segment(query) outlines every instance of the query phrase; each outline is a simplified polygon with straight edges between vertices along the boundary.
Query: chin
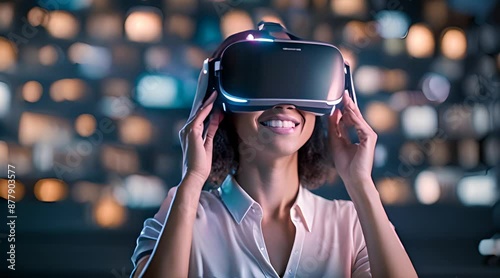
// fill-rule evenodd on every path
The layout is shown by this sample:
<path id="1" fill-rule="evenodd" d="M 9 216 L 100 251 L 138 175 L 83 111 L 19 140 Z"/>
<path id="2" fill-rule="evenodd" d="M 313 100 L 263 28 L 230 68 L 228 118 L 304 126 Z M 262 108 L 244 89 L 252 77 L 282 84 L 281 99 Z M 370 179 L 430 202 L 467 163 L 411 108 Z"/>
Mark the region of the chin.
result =
<path id="1" fill-rule="evenodd" d="M 262 147 L 257 150 L 257 155 L 269 159 L 285 157 L 295 155 L 298 151 L 304 144 L 298 140 L 300 138 L 275 138 L 273 141 L 269 142 Z"/>

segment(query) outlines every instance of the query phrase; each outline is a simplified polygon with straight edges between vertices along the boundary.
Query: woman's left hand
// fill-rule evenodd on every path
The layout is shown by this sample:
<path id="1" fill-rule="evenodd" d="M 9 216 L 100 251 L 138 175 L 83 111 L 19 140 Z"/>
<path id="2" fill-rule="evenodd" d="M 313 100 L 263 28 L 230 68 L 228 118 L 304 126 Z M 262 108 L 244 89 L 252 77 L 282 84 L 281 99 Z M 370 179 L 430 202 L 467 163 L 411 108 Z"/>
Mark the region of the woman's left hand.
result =
<path id="1" fill-rule="evenodd" d="M 346 185 L 351 184 L 358 184 L 365 181 L 371 181 L 371 175 L 373 164 L 375 148 L 377 139 L 377 135 L 364 119 L 359 109 L 350 97 L 347 92 L 344 92 L 343 101 L 344 108 L 343 111 L 336 109 L 329 119 L 329 127 L 328 136 L 330 147 L 333 152 L 332 156 L 335 164 L 335 168 Z M 348 135 L 347 128 L 351 126 L 355 127 L 359 139 L 359 143 L 352 143 Z"/>

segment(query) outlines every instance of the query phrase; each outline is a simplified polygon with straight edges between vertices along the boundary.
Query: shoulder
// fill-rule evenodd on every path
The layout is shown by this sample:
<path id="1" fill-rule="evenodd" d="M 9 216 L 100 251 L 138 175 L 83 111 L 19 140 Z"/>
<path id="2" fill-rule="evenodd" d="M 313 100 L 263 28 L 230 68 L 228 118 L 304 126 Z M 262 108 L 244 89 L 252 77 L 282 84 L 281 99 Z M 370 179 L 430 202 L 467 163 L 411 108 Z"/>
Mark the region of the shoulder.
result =
<path id="1" fill-rule="evenodd" d="M 314 211 L 314 216 L 322 216 L 327 219 L 338 220 L 346 220 L 350 222 L 356 221 L 358 217 L 353 202 L 349 200 L 332 199 L 328 199 L 310 191 L 305 188 L 304 194 L 308 204 L 312 204 L 311 206 Z"/>
<path id="2" fill-rule="evenodd" d="M 203 212 L 212 209 L 221 207 L 221 202 L 216 190 L 212 190 L 210 191 L 201 191 L 199 202 L 198 211 L 198 215 L 201 211 Z M 167 196 L 165 198 L 157 213 L 155 214 L 154 218 L 161 223 L 164 223 L 167 216 L 170 210 L 173 201 L 178 190 L 178 186 L 174 186 L 168 190 Z"/>

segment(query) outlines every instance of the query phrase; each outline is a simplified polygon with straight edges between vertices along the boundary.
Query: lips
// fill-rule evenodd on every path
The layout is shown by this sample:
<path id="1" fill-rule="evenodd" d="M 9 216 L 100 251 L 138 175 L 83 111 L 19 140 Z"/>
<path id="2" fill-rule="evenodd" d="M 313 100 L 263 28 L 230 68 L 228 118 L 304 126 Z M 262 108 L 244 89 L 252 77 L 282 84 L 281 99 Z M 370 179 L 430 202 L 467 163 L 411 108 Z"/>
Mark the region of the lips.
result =
<path id="1" fill-rule="evenodd" d="M 264 123 L 273 121 L 278 122 L 291 122 L 295 126 L 299 125 L 301 121 L 292 116 L 281 114 L 275 114 L 273 115 L 265 116 L 261 116 L 259 119 L 259 123 L 263 124 Z"/>
<path id="2" fill-rule="evenodd" d="M 267 128 L 278 134 L 289 134 L 294 132 L 296 127 L 300 125 L 301 121 L 292 116 L 281 114 L 268 115 L 268 116 L 264 115 L 259 118 L 259 123 L 266 128 Z"/>

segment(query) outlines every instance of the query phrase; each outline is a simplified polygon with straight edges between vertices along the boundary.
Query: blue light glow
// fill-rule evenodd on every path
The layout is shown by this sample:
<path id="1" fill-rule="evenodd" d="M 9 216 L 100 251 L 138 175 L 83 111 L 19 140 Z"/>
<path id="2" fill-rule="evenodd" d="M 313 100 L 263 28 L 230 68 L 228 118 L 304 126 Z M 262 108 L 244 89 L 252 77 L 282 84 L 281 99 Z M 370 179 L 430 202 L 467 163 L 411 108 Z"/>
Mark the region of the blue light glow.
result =
<path id="1" fill-rule="evenodd" d="M 234 102 L 242 103 L 246 103 L 249 101 L 245 99 L 232 96 L 223 92 L 221 93 L 228 99 Z"/>
<path id="2" fill-rule="evenodd" d="M 138 102 L 142 105 L 146 107 L 157 108 L 168 108 L 179 107 L 183 105 L 178 99 L 178 89 L 177 81 L 173 77 L 161 75 L 145 75 L 139 79 L 137 87 L 137 92 L 136 97 Z"/>
<path id="3" fill-rule="evenodd" d="M 388 39 L 395 38 L 403 38 L 407 35 L 410 22 L 409 18 L 404 12 L 398 11 L 392 11 L 384 10 L 377 13 L 375 17 L 378 23 L 377 30 L 381 37 Z"/>

